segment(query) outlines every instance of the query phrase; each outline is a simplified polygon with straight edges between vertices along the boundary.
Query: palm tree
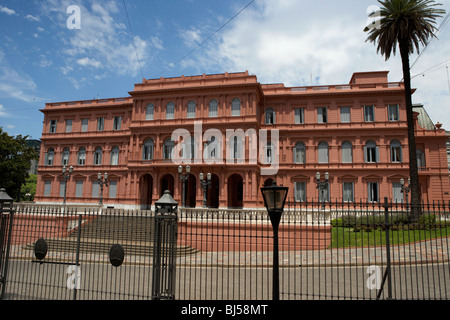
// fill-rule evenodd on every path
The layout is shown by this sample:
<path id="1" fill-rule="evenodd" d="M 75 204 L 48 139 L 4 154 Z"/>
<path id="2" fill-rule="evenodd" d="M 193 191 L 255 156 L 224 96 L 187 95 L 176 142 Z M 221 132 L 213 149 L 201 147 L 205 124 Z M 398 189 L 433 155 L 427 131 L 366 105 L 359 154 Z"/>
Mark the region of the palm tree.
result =
<path id="1" fill-rule="evenodd" d="M 378 1 L 382 6 L 379 11 L 375 12 L 369 16 L 378 17 L 374 25 L 366 27 L 363 31 L 368 32 L 368 37 L 366 41 L 377 43 L 377 53 L 381 53 L 387 61 L 392 54 L 396 54 L 397 44 L 399 48 L 402 62 L 405 91 L 405 97 L 408 131 L 409 158 L 411 195 L 411 200 L 412 218 L 415 219 L 420 215 L 420 199 L 418 177 L 418 173 L 412 104 L 411 91 L 411 81 L 409 55 L 419 51 L 419 45 L 426 46 L 431 38 L 435 37 L 436 28 L 435 23 L 436 19 L 445 14 L 445 10 L 436 7 L 442 5 L 430 0 L 388 0 L 382 1 Z"/>

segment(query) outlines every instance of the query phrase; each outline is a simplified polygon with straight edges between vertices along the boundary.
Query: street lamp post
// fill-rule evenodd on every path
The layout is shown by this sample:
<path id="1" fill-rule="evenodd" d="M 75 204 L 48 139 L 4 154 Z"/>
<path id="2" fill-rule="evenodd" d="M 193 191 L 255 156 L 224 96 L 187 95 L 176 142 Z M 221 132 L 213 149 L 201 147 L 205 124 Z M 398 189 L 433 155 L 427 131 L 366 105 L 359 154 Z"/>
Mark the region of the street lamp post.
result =
<path id="1" fill-rule="evenodd" d="M 104 178 L 102 178 L 101 173 L 98 173 L 98 181 L 100 188 L 100 192 L 99 205 L 103 205 L 103 186 L 108 186 L 109 181 L 108 180 L 108 175 L 105 171 L 104 176 Z"/>
<path id="2" fill-rule="evenodd" d="M 400 178 L 401 190 L 401 194 L 402 192 L 405 196 L 406 198 L 406 205 L 408 209 L 408 194 L 410 191 L 411 187 L 410 182 L 410 178 L 408 178 L 408 185 L 406 188 L 405 184 L 405 180 L 402 178 L 401 180 Z"/>
<path id="3" fill-rule="evenodd" d="M 329 174 L 327 171 L 324 175 L 324 181 L 319 180 L 321 175 L 318 171 L 316 174 L 316 184 L 317 184 L 316 188 L 318 189 L 319 193 L 319 202 L 320 200 L 320 194 L 322 194 L 322 210 L 325 210 L 325 201 L 326 203 L 325 194 L 325 190 L 327 190 L 328 186 L 329 178 Z"/>
<path id="4" fill-rule="evenodd" d="M 183 167 L 180 165 L 179 164 L 178 171 L 180 179 L 182 182 L 182 207 L 185 207 L 186 197 L 186 186 L 189 176 L 190 172 L 190 168 L 191 169 L 189 165 L 186 166 L 186 174 L 183 174 Z"/>
<path id="5" fill-rule="evenodd" d="M 204 174 L 200 173 L 200 180 L 201 186 L 203 190 L 203 207 L 207 207 L 207 189 L 210 189 L 211 187 L 211 173 L 207 173 L 207 177 L 206 181 L 204 178 Z"/>
<path id="6" fill-rule="evenodd" d="M 176 267 L 176 263 L 178 219 L 178 203 L 170 196 L 170 191 L 166 190 L 161 198 L 155 202 L 154 233 L 153 244 L 153 249 L 152 296 L 152 300 L 175 300 Z"/>
<path id="7" fill-rule="evenodd" d="M 64 167 L 63 165 L 62 172 L 65 183 L 64 188 L 64 194 L 63 203 L 65 206 L 66 202 L 66 197 L 67 183 L 70 178 L 71 175 L 73 171 L 73 166 L 70 166 L 68 172 L 65 165 Z"/>
<path id="8" fill-rule="evenodd" d="M 273 185 L 261 188 L 261 192 L 263 196 L 265 206 L 267 210 L 272 224 L 273 230 L 273 279 L 273 283 L 272 287 L 273 291 L 273 300 L 279 300 L 279 255 L 278 232 L 279 225 L 284 208 L 286 198 L 288 191 L 288 187 L 277 186 L 275 182 L 273 182 Z"/>

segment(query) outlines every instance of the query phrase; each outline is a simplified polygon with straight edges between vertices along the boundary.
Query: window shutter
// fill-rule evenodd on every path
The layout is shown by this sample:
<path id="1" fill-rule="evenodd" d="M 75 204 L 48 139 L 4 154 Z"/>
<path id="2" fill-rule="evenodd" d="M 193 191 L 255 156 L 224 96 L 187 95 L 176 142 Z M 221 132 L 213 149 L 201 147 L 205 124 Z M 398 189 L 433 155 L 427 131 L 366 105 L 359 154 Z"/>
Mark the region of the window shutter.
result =
<path id="1" fill-rule="evenodd" d="M 83 181 L 81 180 L 77 181 L 76 182 L 76 196 L 77 198 L 81 198 L 82 197 Z"/>
<path id="2" fill-rule="evenodd" d="M 380 155 L 379 148 L 377 145 L 376 150 L 376 161 L 377 163 L 380 162 Z"/>
<path id="3" fill-rule="evenodd" d="M 110 181 L 109 184 L 109 198 L 112 199 L 116 198 L 117 188 L 117 181 Z"/>
<path id="4" fill-rule="evenodd" d="M 99 185 L 98 181 L 93 181 L 92 184 L 92 197 L 94 198 L 98 198 L 99 196 Z"/>

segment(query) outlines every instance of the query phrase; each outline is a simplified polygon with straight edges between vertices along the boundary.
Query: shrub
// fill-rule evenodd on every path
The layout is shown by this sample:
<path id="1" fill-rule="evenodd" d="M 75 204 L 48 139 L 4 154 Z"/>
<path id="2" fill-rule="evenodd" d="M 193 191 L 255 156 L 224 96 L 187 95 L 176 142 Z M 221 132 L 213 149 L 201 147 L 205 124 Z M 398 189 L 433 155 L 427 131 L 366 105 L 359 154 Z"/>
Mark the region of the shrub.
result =
<path id="1" fill-rule="evenodd" d="M 338 218 L 336 219 L 332 219 L 330 222 L 332 227 L 342 227 L 343 224 L 342 219 Z"/>

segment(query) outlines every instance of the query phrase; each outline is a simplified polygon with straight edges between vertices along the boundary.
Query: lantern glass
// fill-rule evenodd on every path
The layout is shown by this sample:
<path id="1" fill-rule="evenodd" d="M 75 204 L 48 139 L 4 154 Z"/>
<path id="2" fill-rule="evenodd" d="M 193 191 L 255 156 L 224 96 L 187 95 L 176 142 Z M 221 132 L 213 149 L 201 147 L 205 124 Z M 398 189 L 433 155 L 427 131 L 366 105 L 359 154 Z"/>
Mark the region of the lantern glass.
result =
<path id="1" fill-rule="evenodd" d="M 266 207 L 269 212 L 275 212 L 273 211 L 281 212 L 283 211 L 286 199 L 288 189 L 287 187 L 277 186 L 275 183 L 271 186 L 261 188 L 262 196 L 263 194 L 264 202 Z"/>

